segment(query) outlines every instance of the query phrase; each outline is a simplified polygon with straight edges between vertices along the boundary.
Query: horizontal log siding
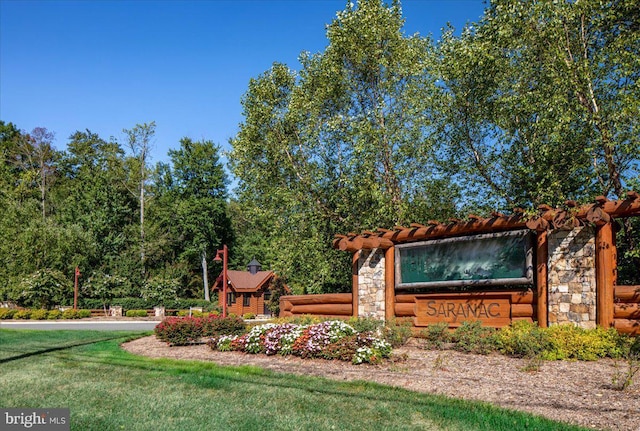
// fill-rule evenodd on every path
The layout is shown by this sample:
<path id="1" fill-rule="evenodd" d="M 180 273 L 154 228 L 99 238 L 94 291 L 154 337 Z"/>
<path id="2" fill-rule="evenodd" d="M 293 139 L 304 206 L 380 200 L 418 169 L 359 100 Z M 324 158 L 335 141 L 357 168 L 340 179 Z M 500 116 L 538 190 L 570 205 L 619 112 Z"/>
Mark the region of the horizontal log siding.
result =
<path id="1" fill-rule="evenodd" d="M 425 298 L 432 296 L 435 298 L 440 298 L 444 295 L 455 298 L 462 299 L 467 298 L 477 300 L 484 298 L 511 296 L 511 320 L 525 320 L 533 322 L 536 313 L 535 298 L 532 290 L 528 290 L 523 292 L 506 291 L 486 292 L 473 292 L 447 293 L 443 292 L 430 294 L 400 294 L 395 296 L 395 304 L 394 309 L 396 317 L 415 317 L 414 304 L 416 297 Z"/>
<path id="2" fill-rule="evenodd" d="M 352 293 L 341 293 L 339 294 L 296 295 L 280 296 L 280 317 L 286 317 L 307 314 L 321 316 L 330 316 L 349 317 L 353 315 Z"/>
<path id="3" fill-rule="evenodd" d="M 640 285 L 632 286 L 615 286 L 614 295 L 614 318 L 613 325 L 618 332 L 633 335 L 640 335 Z"/>

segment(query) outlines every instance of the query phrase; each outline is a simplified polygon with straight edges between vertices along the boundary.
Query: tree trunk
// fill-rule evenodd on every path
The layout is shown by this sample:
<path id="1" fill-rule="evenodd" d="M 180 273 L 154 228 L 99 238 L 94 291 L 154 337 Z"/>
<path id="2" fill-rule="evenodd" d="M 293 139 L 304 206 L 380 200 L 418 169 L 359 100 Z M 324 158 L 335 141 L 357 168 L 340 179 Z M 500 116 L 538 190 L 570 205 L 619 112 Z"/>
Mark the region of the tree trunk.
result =
<path id="1" fill-rule="evenodd" d="M 202 267 L 203 275 L 204 293 L 205 297 L 203 298 L 207 301 L 210 301 L 210 296 L 208 282 L 208 270 L 206 258 L 206 251 L 203 250 L 202 255 Z"/>

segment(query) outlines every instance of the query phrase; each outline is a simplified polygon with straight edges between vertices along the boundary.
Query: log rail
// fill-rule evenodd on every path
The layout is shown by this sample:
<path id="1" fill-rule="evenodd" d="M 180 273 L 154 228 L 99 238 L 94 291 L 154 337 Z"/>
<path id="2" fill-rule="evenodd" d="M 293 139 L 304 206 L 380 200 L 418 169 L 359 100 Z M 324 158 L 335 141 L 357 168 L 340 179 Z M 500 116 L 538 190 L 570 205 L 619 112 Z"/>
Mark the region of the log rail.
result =
<path id="1" fill-rule="evenodd" d="M 615 286 L 613 325 L 619 332 L 632 335 L 640 335 L 640 284 L 633 286 Z"/>

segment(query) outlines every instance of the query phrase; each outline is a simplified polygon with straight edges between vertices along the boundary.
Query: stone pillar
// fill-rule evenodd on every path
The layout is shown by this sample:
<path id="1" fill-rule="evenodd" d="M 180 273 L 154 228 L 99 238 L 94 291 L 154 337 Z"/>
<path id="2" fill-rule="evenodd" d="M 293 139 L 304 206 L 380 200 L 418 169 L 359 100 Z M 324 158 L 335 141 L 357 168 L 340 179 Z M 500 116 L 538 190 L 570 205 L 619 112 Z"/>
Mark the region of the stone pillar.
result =
<path id="1" fill-rule="evenodd" d="M 109 315 L 112 317 L 122 317 L 123 313 L 123 308 L 120 306 L 110 306 L 109 311 Z"/>
<path id="2" fill-rule="evenodd" d="M 585 329 L 596 328 L 596 281 L 595 258 L 595 231 L 590 225 L 569 230 L 559 230 L 551 231 L 548 236 L 548 287 L 549 291 L 548 304 L 548 319 L 550 325 L 565 323 L 572 323 Z"/>
<path id="3" fill-rule="evenodd" d="M 158 307 L 154 307 L 154 313 L 155 317 L 159 317 L 164 318 L 165 316 L 165 307 L 160 306 Z"/>
<path id="4" fill-rule="evenodd" d="M 358 262 L 358 304 L 357 317 L 371 317 L 382 320 L 385 320 L 385 250 L 374 249 L 372 250 L 362 250 Z"/>

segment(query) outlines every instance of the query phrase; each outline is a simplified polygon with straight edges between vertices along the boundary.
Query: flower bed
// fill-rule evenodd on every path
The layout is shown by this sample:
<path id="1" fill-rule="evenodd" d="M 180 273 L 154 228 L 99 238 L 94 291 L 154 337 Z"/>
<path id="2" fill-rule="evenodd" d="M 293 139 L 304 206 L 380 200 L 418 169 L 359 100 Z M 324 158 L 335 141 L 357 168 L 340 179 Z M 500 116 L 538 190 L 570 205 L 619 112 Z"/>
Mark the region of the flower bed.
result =
<path id="1" fill-rule="evenodd" d="M 208 344 L 212 349 L 222 351 L 239 351 L 253 354 L 262 353 L 268 355 L 293 355 L 305 358 L 313 358 L 336 359 L 350 361 L 355 364 L 368 363 L 378 363 L 384 358 L 390 357 L 392 348 L 390 344 L 369 332 L 358 333 L 353 327 L 339 320 L 335 320 L 309 325 L 298 325 L 290 323 L 279 324 L 269 323 L 253 327 L 246 335 L 224 335 L 217 337 L 212 337 Z"/>

